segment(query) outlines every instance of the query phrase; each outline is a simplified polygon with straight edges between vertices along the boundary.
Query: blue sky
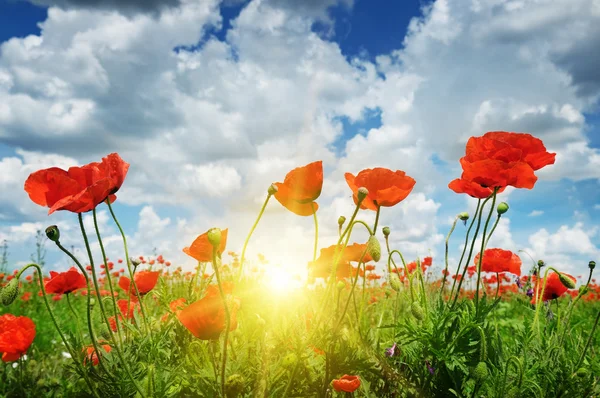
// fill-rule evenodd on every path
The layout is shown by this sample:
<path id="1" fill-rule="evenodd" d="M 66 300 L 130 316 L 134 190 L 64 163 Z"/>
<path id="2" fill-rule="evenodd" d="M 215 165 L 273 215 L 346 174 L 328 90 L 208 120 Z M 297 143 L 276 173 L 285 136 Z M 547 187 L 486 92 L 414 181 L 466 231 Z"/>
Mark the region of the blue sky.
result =
<path id="1" fill-rule="evenodd" d="M 239 251 L 271 181 L 281 181 L 288 170 L 321 158 L 325 164 L 326 178 L 321 202 L 322 246 L 332 244 L 337 216 L 353 211 L 342 173 L 378 166 L 404 170 L 418 181 L 410 199 L 383 214 L 383 222 L 399 232 L 393 242 L 410 257 L 432 254 L 442 264 L 443 240 L 453 216 L 466 209 L 474 210 L 474 201 L 448 191 L 447 183 L 461 174 L 458 162 L 468 137 L 494 130 L 531 132 L 557 154 L 557 163 L 541 171 L 534 190 L 510 190 L 503 198 L 512 206 L 491 244 L 514 251 L 523 249 L 572 273 L 584 273 L 586 263 L 600 254 L 597 226 L 600 219 L 600 74 L 600 58 L 586 57 L 599 41 L 600 12 L 592 1 L 580 0 L 575 8 L 567 0 L 535 5 L 509 0 L 494 3 L 445 0 L 431 1 L 333 0 L 299 3 L 287 0 L 171 1 L 167 7 L 131 0 L 120 2 L 82 2 L 78 0 L 0 0 L 0 102 L 0 169 L 7 177 L 0 180 L 0 236 L 9 241 L 12 266 L 27 260 L 34 247 L 35 230 L 54 223 L 64 226 L 68 243 L 78 244 L 74 215 L 58 213 L 48 217 L 45 210 L 28 202 L 21 185 L 28 174 L 40 168 L 84 164 L 117 150 L 132 166 L 116 207 L 136 254 L 150 254 L 154 247 L 180 264 L 192 265 L 180 252 L 196 236 L 214 225 L 231 228 L 231 250 Z M 254 239 L 251 254 L 262 252 L 275 263 L 300 269 L 311 252 L 311 220 L 292 217 L 272 202 Z M 111 256 L 122 256 L 114 225 L 101 217 Z M 48 266 L 64 267 L 67 263 L 49 246 Z M 573 33 L 561 37 L 552 25 Z M 457 252 L 462 238 L 456 237 L 454 247 Z"/>

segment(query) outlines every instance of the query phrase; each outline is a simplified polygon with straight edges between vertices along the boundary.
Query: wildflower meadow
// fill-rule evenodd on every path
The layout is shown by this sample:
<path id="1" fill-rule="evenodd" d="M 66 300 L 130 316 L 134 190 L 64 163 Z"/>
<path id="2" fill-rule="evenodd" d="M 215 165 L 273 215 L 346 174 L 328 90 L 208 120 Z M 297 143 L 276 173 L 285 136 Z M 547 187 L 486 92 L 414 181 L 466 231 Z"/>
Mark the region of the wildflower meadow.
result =
<path id="1" fill-rule="evenodd" d="M 48 225 L 55 211 L 71 212 L 79 220 L 79 233 L 87 251 L 79 257 L 60 243 L 64 233 L 54 224 L 44 230 L 51 249 L 62 252 L 73 266 L 65 272 L 44 271 L 36 262 L 0 275 L 0 354 L 0 396 L 7 397 L 532 397 L 599 397 L 600 289 L 594 278 L 595 261 L 590 258 L 587 275 L 570 275 L 539 258 L 487 245 L 501 218 L 512 209 L 496 199 L 505 188 L 534 189 L 537 171 L 553 165 L 556 154 L 548 152 L 540 139 L 526 133 L 490 132 L 469 139 L 461 161 L 462 175 L 447 185 L 453 192 L 470 196 L 477 209 L 471 214 L 459 208 L 445 239 L 444 257 L 405 258 L 402 247 L 390 247 L 389 237 L 397 232 L 385 226 L 388 207 L 401 206 L 416 184 L 409 170 L 391 170 L 384 167 L 349 171 L 344 177 L 354 202 L 354 212 L 338 217 L 338 241 L 319 241 L 319 198 L 323 184 L 323 164 L 320 160 L 294 169 L 265 189 L 265 201 L 242 247 L 228 246 L 228 231 L 237 225 L 199 226 L 197 239 L 182 243 L 180 250 L 198 262 L 194 271 L 186 271 L 162 255 L 133 257 L 113 206 L 131 165 L 114 152 L 97 162 L 65 170 L 55 167 L 32 172 L 23 185 L 32 202 L 49 209 Z M 287 286 L 285 277 L 278 278 L 285 295 L 267 283 L 268 266 L 259 271 L 245 256 L 264 213 L 274 206 L 283 206 L 295 215 L 314 219 L 314 253 L 295 289 Z M 122 236 L 123 252 L 119 258 L 107 258 L 95 215 L 99 207 L 107 208 Z M 464 242 L 458 263 L 449 261 L 449 243 Z M 81 217 L 88 212 L 93 216 L 95 230 L 86 230 Z M 356 230 L 367 230 L 368 241 L 355 241 Z M 360 219 L 369 212 L 377 214 L 372 225 Z"/>

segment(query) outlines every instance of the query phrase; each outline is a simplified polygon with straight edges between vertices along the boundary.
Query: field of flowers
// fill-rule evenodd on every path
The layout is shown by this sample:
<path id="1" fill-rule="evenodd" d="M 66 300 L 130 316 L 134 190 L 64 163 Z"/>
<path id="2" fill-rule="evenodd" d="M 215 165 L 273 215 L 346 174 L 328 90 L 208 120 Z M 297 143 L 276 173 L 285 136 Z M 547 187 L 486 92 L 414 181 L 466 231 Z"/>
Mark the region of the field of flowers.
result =
<path id="1" fill-rule="evenodd" d="M 537 258 L 486 245 L 503 215 L 511 210 L 496 198 L 506 187 L 533 189 L 537 179 L 535 172 L 554 163 L 555 153 L 548 153 L 541 140 L 524 133 L 491 132 L 469 139 L 460 162 L 464 173 L 448 187 L 477 201 L 476 213 L 459 212 L 447 236 L 445 257 L 404 258 L 401 247 L 390 247 L 388 237 L 395 232 L 384 226 L 387 207 L 400 206 L 416 183 L 405 171 L 374 168 L 344 175 L 355 204 L 354 213 L 340 216 L 338 242 L 318 241 L 318 204 L 323 182 L 323 164 L 319 161 L 292 170 L 279 182 L 267 187 L 264 204 L 242 248 L 227 247 L 227 229 L 210 228 L 181 250 L 198 262 L 197 269 L 187 272 L 161 255 L 130 258 L 126 238 L 112 205 L 130 165 L 113 152 L 100 162 L 63 170 L 55 167 L 31 173 L 24 187 L 32 201 L 53 211 L 76 212 L 88 257 L 78 258 L 61 244 L 61 232 L 55 225 L 46 228 L 46 236 L 74 265 L 66 272 L 45 272 L 38 264 L 0 273 L 0 397 L 491 397 L 600 397 L 600 289 L 593 276 L 595 262 L 590 260 L 586 275 L 569 275 Z M 275 280 L 282 285 L 274 290 L 266 257 L 247 259 L 245 253 L 260 219 L 272 198 L 297 215 L 315 219 L 314 259 L 307 266 L 307 277 L 293 281 L 299 288 L 287 289 L 285 276 Z M 123 238 L 123 256 L 107 259 L 96 219 L 96 208 L 106 205 Z M 458 264 L 449 262 L 449 244 L 464 242 Z M 81 214 L 91 212 L 96 230 L 86 232 Z M 366 229 L 370 237 L 366 242 L 355 242 L 353 232 Z M 363 212 L 377 212 L 373 226 L 360 219 Z M 91 242 L 99 242 L 100 253 L 92 253 Z"/>

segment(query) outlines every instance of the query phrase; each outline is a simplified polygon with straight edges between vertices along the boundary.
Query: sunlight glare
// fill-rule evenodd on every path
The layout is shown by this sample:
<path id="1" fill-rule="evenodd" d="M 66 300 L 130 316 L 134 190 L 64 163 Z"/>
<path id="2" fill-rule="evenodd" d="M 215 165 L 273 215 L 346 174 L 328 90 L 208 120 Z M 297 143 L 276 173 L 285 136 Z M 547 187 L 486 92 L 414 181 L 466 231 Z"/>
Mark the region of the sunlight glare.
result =
<path id="1" fill-rule="evenodd" d="M 286 294 L 297 289 L 301 286 L 301 282 L 295 278 L 291 273 L 281 268 L 274 268 L 268 271 L 268 285 L 271 291 L 277 294 L 282 295 Z"/>

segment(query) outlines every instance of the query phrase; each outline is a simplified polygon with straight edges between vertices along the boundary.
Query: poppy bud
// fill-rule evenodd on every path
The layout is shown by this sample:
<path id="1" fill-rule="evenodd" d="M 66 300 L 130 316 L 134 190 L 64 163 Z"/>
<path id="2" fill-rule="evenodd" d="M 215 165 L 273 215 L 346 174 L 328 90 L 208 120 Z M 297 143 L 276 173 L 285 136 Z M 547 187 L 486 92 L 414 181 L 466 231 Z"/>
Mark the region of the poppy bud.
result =
<path id="1" fill-rule="evenodd" d="M 544 261 L 542 260 L 538 260 L 537 264 L 540 268 L 545 266 L 546 265 Z"/>
<path id="2" fill-rule="evenodd" d="M 589 375 L 589 371 L 585 368 L 582 367 L 577 370 L 575 374 L 577 377 L 584 378 L 588 376 Z"/>
<path id="3" fill-rule="evenodd" d="M 130 260 L 131 264 L 135 267 L 139 266 L 141 263 L 141 261 L 139 260 L 134 258 L 130 258 Z"/>
<path id="4" fill-rule="evenodd" d="M 594 270 L 596 265 L 595 261 L 590 261 L 588 265 L 590 270 Z"/>
<path id="5" fill-rule="evenodd" d="M 388 237 L 390 234 L 390 229 L 387 225 L 386 227 L 383 227 L 382 231 L 385 237 Z"/>
<path id="6" fill-rule="evenodd" d="M 400 290 L 401 286 L 400 280 L 397 274 L 390 274 L 389 279 L 389 283 L 393 290 L 394 290 L 398 292 Z"/>
<path id="7" fill-rule="evenodd" d="M 89 304 L 91 309 L 92 308 L 94 307 L 96 302 L 95 298 L 90 298 Z"/>
<path id="8" fill-rule="evenodd" d="M 458 216 L 460 220 L 464 221 L 466 222 L 469 218 L 469 214 L 466 212 L 460 212 Z"/>
<path id="9" fill-rule="evenodd" d="M 485 379 L 488 375 L 488 368 L 486 363 L 482 361 L 477 364 L 475 368 L 473 368 L 472 373 L 472 377 L 477 381 L 481 381 Z"/>
<path id="10" fill-rule="evenodd" d="M 60 232 L 57 226 L 53 225 L 46 228 L 45 232 L 48 239 L 54 242 L 58 242 L 60 237 Z"/>
<path id="11" fill-rule="evenodd" d="M 560 273 L 559 274 L 559 279 L 562 284 L 569 289 L 574 289 L 576 285 L 575 286 L 575 282 L 564 274 Z"/>
<path id="12" fill-rule="evenodd" d="M 343 281 L 339 281 L 337 284 L 337 289 L 340 290 L 341 290 L 346 286 L 344 282 Z"/>
<path id="13" fill-rule="evenodd" d="M 213 247 L 217 247 L 220 245 L 221 239 L 221 230 L 218 228 L 211 228 L 208 232 L 207 236 L 209 241 Z"/>
<path id="14" fill-rule="evenodd" d="M 371 235 L 367 243 L 367 252 L 372 258 L 375 262 L 379 261 L 381 257 L 381 247 L 379 242 L 377 238 L 373 235 Z"/>
<path id="15" fill-rule="evenodd" d="M 497 209 L 497 213 L 500 215 L 505 213 L 509 210 L 509 206 L 506 202 L 502 202 L 498 204 Z"/>
<path id="16" fill-rule="evenodd" d="M 357 191 L 357 197 L 359 205 L 367 196 L 368 194 L 369 193 L 367 188 L 363 187 L 360 187 Z"/>
<path id="17" fill-rule="evenodd" d="M 346 219 L 346 217 L 344 216 L 340 216 L 338 219 L 338 224 L 340 227 L 345 223 Z"/>
<path id="18" fill-rule="evenodd" d="M 243 376 L 237 373 L 231 375 L 226 379 L 225 386 L 225 393 L 226 397 L 236 397 L 240 395 L 243 391 L 246 384 Z"/>
<path id="19" fill-rule="evenodd" d="M 424 319 L 424 313 L 422 308 L 420 304 L 416 301 L 414 301 L 411 305 L 411 312 L 414 317 L 418 320 L 420 320 L 420 321 Z"/>
<path id="20" fill-rule="evenodd" d="M 0 291 L 0 302 L 5 306 L 10 305 L 17 297 L 19 293 L 19 280 L 15 277 L 9 281 L 7 285 Z"/>
<path id="21" fill-rule="evenodd" d="M 278 192 L 278 189 L 276 185 L 272 184 L 271 184 L 268 189 L 268 195 L 273 195 Z"/>

